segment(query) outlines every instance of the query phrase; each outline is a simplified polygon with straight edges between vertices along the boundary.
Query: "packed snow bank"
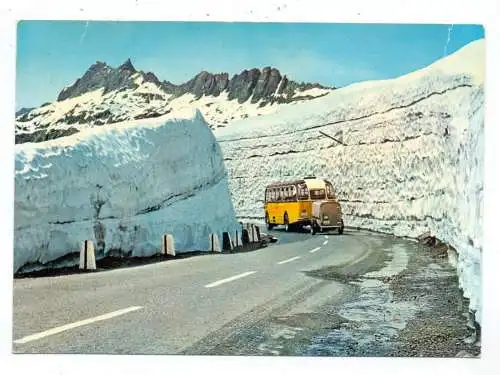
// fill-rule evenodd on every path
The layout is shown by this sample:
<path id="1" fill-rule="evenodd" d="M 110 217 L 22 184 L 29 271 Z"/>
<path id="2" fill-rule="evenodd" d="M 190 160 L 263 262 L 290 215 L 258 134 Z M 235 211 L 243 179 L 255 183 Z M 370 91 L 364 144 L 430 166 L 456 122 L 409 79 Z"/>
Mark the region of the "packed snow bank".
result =
<path id="1" fill-rule="evenodd" d="M 209 250 L 208 235 L 213 232 L 234 231 L 238 228 L 228 189 L 226 172 L 219 146 L 200 113 L 189 118 L 173 120 L 164 118 L 141 120 L 86 130 L 75 135 L 41 143 L 15 145 L 15 220 L 14 273 L 27 264 L 41 268 L 48 262 L 79 250 L 85 239 L 94 241 L 97 259 L 106 255 L 147 256 L 159 252 L 163 234 L 173 233 L 177 252 L 192 250 Z"/>
<path id="2" fill-rule="evenodd" d="M 482 235 L 484 110 L 484 40 L 479 40 L 426 68 L 396 79 L 355 84 L 310 102 L 297 104 L 279 110 L 274 114 L 236 122 L 226 129 L 214 131 L 221 145 L 229 175 L 229 183 L 237 215 L 241 218 L 263 218 L 263 194 L 266 184 L 276 180 L 299 178 L 310 175 L 327 178 L 334 184 L 344 211 L 346 225 L 371 229 L 403 236 L 415 237 L 430 230 L 439 238 L 457 249 L 459 256 L 458 269 L 460 284 L 479 322 L 481 314 L 481 287 L 480 268 L 483 243 Z M 344 146 L 322 135 L 319 130 L 343 141 Z"/>

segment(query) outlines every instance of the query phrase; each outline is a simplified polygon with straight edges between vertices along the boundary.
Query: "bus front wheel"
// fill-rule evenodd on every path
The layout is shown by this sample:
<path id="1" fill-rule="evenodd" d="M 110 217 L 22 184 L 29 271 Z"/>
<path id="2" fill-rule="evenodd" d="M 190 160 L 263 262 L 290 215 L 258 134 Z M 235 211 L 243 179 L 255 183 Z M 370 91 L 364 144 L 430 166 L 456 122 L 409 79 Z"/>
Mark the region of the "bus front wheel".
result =
<path id="1" fill-rule="evenodd" d="M 315 221 L 311 221 L 310 228 L 310 233 L 313 235 L 315 235 L 317 231 L 316 223 Z"/>
<path id="2" fill-rule="evenodd" d="M 341 225 L 338 230 L 338 234 L 341 235 L 343 234 L 344 230 L 344 223 L 342 219 Z"/>

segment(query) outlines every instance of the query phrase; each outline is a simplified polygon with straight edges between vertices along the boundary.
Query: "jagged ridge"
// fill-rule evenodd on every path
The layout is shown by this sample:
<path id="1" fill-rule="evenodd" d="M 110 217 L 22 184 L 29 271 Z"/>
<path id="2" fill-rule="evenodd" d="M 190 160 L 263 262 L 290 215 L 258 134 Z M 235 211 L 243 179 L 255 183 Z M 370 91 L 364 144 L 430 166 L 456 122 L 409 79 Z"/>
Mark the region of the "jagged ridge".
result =
<path id="1" fill-rule="evenodd" d="M 16 114 L 16 143 L 39 142 L 73 134 L 86 127 L 98 126 L 125 121 L 156 117 L 189 107 L 199 108 L 208 121 L 211 128 L 224 126 L 234 120 L 264 114 L 276 109 L 272 105 L 312 99 L 329 93 L 332 89 L 316 83 L 299 83 L 289 79 L 276 68 L 266 67 L 262 70 L 256 69 L 244 70 L 230 78 L 228 73 L 213 73 L 202 71 L 188 81 L 179 85 L 166 81 L 160 81 L 154 73 L 137 70 L 129 58 L 116 69 L 101 61 L 92 64 L 86 72 L 71 85 L 63 89 L 54 103 L 45 103 L 40 107 L 23 111 Z"/>
<path id="2" fill-rule="evenodd" d="M 176 97 L 191 93 L 198 99 L 204 95 L 218 97 L 222 92 L 227 91 L 229 100 L 237 99 L 240 104 L 251 98 L 251 103 L 256 103 L 263 99 L 269 99 L 271 103 L 273 94 L 285 95 L 285 98 L 279 98 L 284 102 L 292 96 L 295 90 L 304 91 L 313 88 L 334 88 L 320 85 L 319 83 L 300 83 L 290 80 L 276 68 L 266 67 L 261 70 L 256 68 L 245 70 L 229 79 L 229 73 L 213 73 L 202 71 L 188 81 L 179 85 L 166 81 L 161 82 L 154 73 L 137 71 L 129 58 L 117 68 L 113 68 L 103 62 L 98 61 L 89 68 L 82 77 L 76 80 L 74 84 L 63 89 L 58 96 L 57 100 L 62 101 L 70 98 L 74 98 L 100 88 L 104 88 L 104 93 L 125 89 L 135 89 L 139 86 L 133 78 L 134 74 L 138 73 L 145 82 L 150 82 L 156 85 L 163 91 Z"/>

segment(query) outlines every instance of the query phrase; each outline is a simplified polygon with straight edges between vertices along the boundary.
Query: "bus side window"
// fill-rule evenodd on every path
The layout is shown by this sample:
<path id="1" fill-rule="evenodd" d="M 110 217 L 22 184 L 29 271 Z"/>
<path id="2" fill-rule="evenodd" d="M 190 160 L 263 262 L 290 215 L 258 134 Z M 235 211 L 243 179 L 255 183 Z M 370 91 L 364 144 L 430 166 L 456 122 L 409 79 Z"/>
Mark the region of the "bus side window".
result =
<path id="1" fill-rule="evenodd" d="M 286 187 L 284 189 L 284 199 L 285 201 L 289 201 L 289 189 L 290 188 Z"/>
<path id="2" fill-rule="evenodd" d="M 290 196 L 293 201 L 297 200 L 297 196 L 296 187 L 294 186 L 293 185 L 290 189 L 291 193 Z"/>
<path id="3" fill-rule="evenodd" d="M 327 183 L 326 186 L 326 191 L 328 199 L 334 199 L 336 198 L 333 190 L 333 185 L 332 187 L 331 183 Z"/>
<path id="4" fill-rule="evenodd" d="M 309 198 L 309 192 L 306 185 L 305 184 L 301 184 L 300 186 L 299 184 L 298 195 L 299 200 L 308 200 Z"/>
<path id="5" fill-rule="evenodd" d="M 272 188 L 271 195 L 271 197 L 272 201 L 276 201 L 276 188 Z"/>

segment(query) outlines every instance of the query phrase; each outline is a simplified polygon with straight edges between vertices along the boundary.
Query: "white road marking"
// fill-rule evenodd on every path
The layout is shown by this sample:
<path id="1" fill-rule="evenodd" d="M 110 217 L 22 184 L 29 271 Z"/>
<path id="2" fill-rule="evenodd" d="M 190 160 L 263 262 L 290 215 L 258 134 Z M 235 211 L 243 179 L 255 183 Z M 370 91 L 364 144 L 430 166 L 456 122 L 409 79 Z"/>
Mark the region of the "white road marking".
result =
<path id="1" fill-rule="evenodd" d="M 326 245 L 328 242 L 328 240 L 325 240 L 323 243 L 323 245 Z"/>
<path id="2" fill-rule="evenodd" d="M 247 272 L 230 277 L 225 279 L 219 280 L 215 282 L 205 285 L 205 288 L 209 288 L 213 287 L 229 282 L 248 276 L 252 274 L 256 273 L 256 271 L 250 271 L 248 272 Z"/>
<path id="3" fill-rule="evenodd" d="M 109 319 L 134 311 L 144 308 L 141 306 L 133 306 L 127 308 L 108 313 L 95 317 L 79 321 L 65 325 L 57 327 L 38 333 L 27 336 L 20 339 L 14 340 L 14 343 L 22 344 L 60 333 L 64 331 L 93 323 L 100 321 Z"/>
<path id="4" fill-rule="evenodd" d="M 278 264 L 282 264 L 290 262 L 301 258 L 300 256 L 295 256 L 297 257 L 293 257 L 283 261 L 276 263 Z"/>
<path id="5" fill-rule="evenodd" d="M 310 253 L 313 253 L 321 249 L 321 247 L 317 247 L 311 250 L 310 249 Z"/>
<path id="6" fill-rule="evenodd" d="M 328 235 L 325 235 L 324 238 L 327 239 L 328 239 Z"/>

